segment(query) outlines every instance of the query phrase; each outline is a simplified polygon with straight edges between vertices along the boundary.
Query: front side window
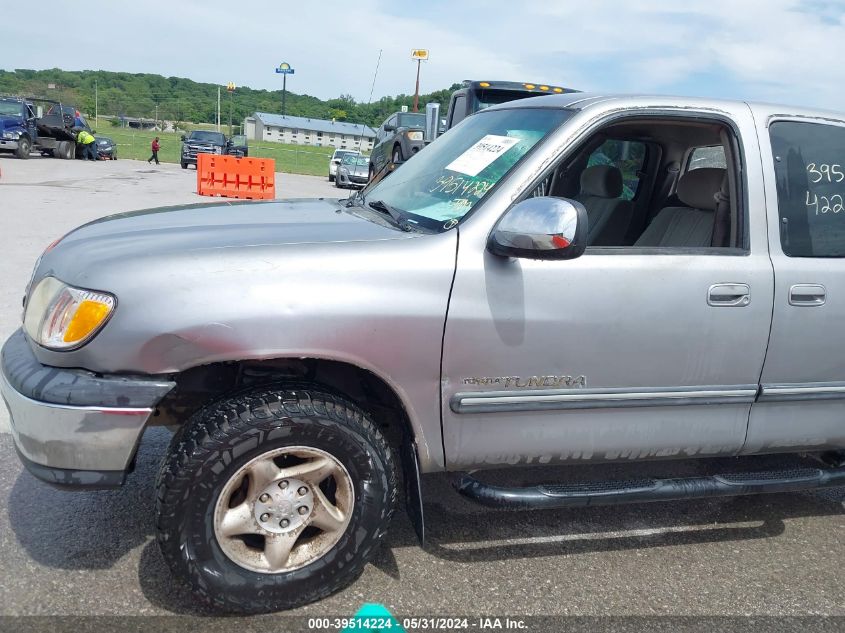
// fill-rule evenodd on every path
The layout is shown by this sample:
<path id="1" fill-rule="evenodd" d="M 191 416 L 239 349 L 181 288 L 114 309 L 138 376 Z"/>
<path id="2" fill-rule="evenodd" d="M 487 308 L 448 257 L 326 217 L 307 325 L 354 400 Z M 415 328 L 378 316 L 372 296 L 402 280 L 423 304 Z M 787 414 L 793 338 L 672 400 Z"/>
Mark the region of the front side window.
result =
<path id="1" fill-rule="evenodd" d="M 591 167 L 595 165 L 611 165 L 616 167 L 621 171 L 623 179 L 623 188 L 620 198 L 629 201 L 633 199 L 639 186 L 640 176 L 646 156 L 646 144 L 639 142 L 608 139 L 589 156 L 587 167 Z"/>
<path id="2" fill-rule="evenodd" d="M 780 121 L 772 124 L 769 130 L 773 155 L 778 203 L 781 246 L 785 254 L 794 257 L 845 257 L 845 127 L 826 124 L 791 121 Z"/>
<path id="3" fill-rule="evenodd" d="M 446 224 L 451 226 L 470 212 L 499 181 L 535 146 L 572 115 L 571 111 L 560 109 L 523 108 L 486 111 L 469 118 L 461 125 L 418 153 L 393 175 L 377 183 L 366 194 L 366 201 L 380 200 L 401 211 L 410 214 L 413 220 L 433 228 Z"/>

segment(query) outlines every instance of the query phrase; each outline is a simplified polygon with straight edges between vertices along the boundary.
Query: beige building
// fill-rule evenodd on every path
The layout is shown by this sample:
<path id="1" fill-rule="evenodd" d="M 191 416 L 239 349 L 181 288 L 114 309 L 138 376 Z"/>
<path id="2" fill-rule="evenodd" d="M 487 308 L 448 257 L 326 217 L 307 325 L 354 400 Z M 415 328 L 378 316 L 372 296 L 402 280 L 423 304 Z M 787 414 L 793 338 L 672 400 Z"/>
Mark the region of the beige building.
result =
<path id="1" fill-rule="evenodd" d="M 375 139 L 375 131 L 368 126 L 351 123 L 292 116 L 284 116 L 256 111 L 253 116 L 246 118 L 244 122 L 244 132 L 248 139 L 258 141 L 266 141 L 345 149 L 357 149 L 367 153 L 372 150 Z"/>

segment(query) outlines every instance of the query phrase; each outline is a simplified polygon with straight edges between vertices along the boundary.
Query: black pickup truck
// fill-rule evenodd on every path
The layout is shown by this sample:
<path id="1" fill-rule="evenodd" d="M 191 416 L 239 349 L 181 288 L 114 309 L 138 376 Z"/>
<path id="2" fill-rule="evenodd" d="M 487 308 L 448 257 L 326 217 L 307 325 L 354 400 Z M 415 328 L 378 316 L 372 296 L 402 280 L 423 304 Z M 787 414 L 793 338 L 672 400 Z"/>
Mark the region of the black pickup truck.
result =
<path id="1" fill-rule="evenodd" d="M 181 137 L 182 143 L 180 164 L 183 169 L 187 169 L 189 164 L 197 165 L 197 154 L 202 153 L 229 155 L 240 157 L 248 156 L 246 136 L 235 136 L 228 138 L 221 132 L 201 130 L 195 130 Z"/>

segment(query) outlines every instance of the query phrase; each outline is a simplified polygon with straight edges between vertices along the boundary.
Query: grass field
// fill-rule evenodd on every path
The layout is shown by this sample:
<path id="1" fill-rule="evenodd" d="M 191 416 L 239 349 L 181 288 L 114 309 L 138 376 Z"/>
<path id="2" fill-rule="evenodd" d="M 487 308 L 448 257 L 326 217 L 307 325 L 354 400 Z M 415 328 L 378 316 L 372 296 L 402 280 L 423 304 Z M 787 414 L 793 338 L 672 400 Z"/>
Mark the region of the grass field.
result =
<path id="1" fill-rule="evenodd" d="M 275 167 L 277 172 L 324 176 L 328 177 L 328 163 L 334 148 L 330 147 L 317 147 L 261 142 L 249 142 L 249 157 L 271 158 L 275 160 Z M 118 144 L 118 158 L 146 160 L 151 156 L 150 144 L 154 137 L 159 136 L 161 147 L 158 158 L 163 162 L 180 163 L 181 142 L 180 138 L 182 133 L 147 131 L 113 127 L 106 121 L 100 120 L 98 126 L 93 126 L 97 131 L 98 135 L 110 137 Z"/>

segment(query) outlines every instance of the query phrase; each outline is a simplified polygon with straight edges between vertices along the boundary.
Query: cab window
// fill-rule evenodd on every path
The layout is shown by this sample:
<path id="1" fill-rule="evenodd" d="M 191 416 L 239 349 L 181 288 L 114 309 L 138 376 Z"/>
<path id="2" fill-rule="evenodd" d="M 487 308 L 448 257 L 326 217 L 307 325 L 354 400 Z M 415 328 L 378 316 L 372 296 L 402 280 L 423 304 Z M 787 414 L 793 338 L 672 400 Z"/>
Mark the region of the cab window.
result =
<path id="1" fill-rule="evenodd" d="M 778 203 L 781 246 L 785 254 L 792 257 L 845 257 L 845 126 L 793 121 L 779 121 L 771 124 L 769 130 L 772 148 Z"/>

